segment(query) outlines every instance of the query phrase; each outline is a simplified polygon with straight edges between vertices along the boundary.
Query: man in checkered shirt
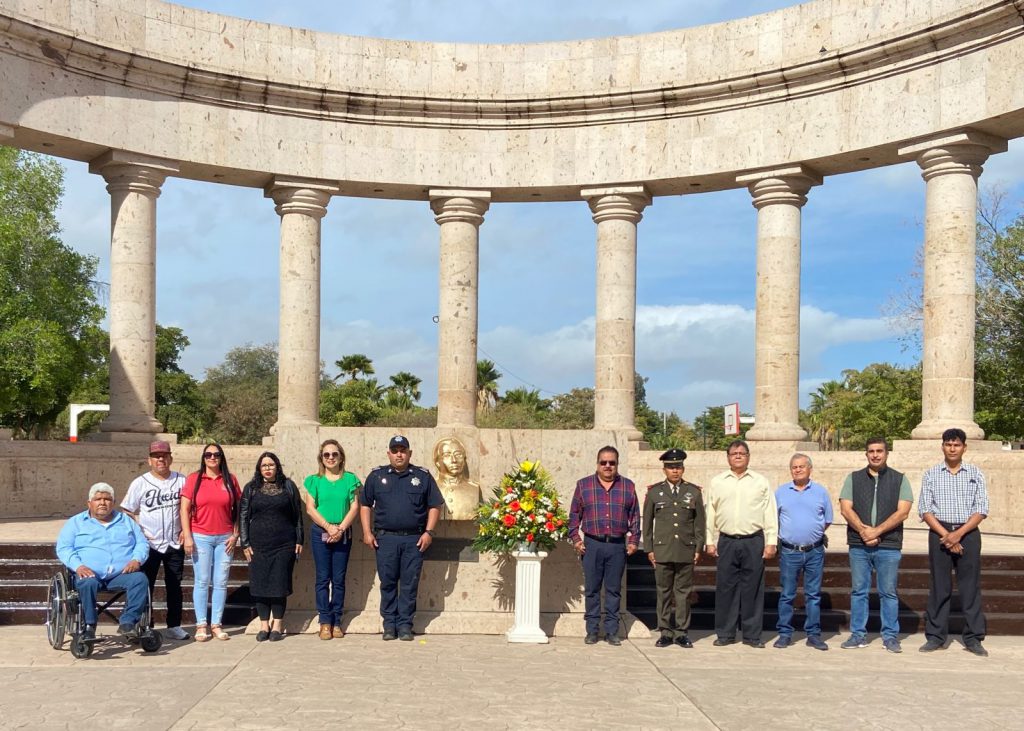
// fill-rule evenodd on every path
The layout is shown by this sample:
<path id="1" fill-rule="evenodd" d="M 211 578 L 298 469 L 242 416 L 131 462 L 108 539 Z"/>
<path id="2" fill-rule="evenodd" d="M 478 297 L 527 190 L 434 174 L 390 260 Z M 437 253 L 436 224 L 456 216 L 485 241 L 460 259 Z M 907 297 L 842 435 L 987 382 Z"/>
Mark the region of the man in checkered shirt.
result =
<path id="1" fill-rule="evenodd" d="M 923 476 L 919 504 L 919 514 L 929 527 L 929 560 L 931 579 L 926 616 L 926 643 L 919 649 L 923 652 L 932 652 L 945 648 L 952 591 L 952 571 L 956 570 L 957 582 L 964 618 L 963 642 L 966 650 L 978 656 L 989 655 L 982 645 L 986 632 L 986 623 L 982 608 L 980 588 L 980 567 L 981 535 L 977 527 L 987 517 L 989 506 L 985 477 L 975 465 L 963 462 L 963 455 L 966 448 L 966 433 L 958 428 L 946 429 L 942 436 L 943 463 L 930 468 Z"/>

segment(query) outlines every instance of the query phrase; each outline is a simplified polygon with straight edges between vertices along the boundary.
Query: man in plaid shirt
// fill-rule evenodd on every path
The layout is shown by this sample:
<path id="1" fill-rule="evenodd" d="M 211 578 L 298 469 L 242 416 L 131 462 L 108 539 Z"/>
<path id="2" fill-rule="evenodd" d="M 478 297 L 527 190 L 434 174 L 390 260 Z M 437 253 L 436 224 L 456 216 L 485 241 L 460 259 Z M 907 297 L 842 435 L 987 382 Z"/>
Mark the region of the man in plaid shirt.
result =
<path id="1" fill-rule="evenodd" d="M 605 599 L 605 640 L 612 646 L 622 645 L 618 635 L 620 619 L 619 613 L 621 586 L 627 556 L 636 552 L 640 537 L 640 514 L 634 483 L 618 473 L 618 450 L 612 446 L 605 446 L 598 452 L 596 473 L 578 480 L 570 507 L 568 537 L 583 562 L 585 604 L 586 644 L 595 644 L 598 640 L 601 612 L 601 592 L 603 586 Z"/>
<path id="2" fill-rule="evenodd" d="M 978 656 L 989 655 L 981 644 L 986 634 L 986 623 L 982 608 L 980 588 L 980 567 L 981 535 L 977 527 L 987 516 L 989 508 L 985 477 L 976 466 L 962 461 L 966 446 L 966 434 L 962 429 L 950 428 L 942 434 L 943 463 L 929 469 L 923 476 L 919 504 L 920 517 L 929 525 L 929 560 L 931 581 L 926 616 L 926 643 L 919 649 L 923 652 L 933 652 L 943 648 L 946 644 L 952 588 L 952 573 L 955 569 L 964 619 L 963 641 L 966 650 Z"/>

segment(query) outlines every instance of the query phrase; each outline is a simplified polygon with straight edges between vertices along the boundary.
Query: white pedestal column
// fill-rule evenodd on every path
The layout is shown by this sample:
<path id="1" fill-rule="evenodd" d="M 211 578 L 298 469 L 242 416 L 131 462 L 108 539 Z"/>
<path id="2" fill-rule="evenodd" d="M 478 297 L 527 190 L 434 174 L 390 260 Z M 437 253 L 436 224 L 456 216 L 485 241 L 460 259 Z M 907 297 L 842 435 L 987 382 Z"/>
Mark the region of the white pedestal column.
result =
<path id="1" fill-rule="evenodd" d="M 430 204 L 440 229 L 438 350 L 438 426 L 476 426 L 479 256 L 479 229 L 490 202 L 490 193 L 485 191 L 459 190 L 430 190 Z"/>
<path id="2" fill-rule="evenodd" d="M 822 183 L 821 177 L 804 165 L 794 166 L 738 176 L 737 182 L 747 184 L 758 212 L 757 241 L 755 366 L 755 425 L 745 435 L 752 441 L 802 441 L 808 439 L 805 430 L 799 426 L 799 354 L 800 320 L 801 218 L 801 210 L 810 187 Z"/>
<path id="3" fill-rule="evenodd" d="M 583 189 L 580 194 L 589 203 L 597 229 L 595 355 L 595 429 L 626 430 L 630 439 L 638 439 L 642 436 L 635 428 L 635 345 L 637 225 L 642 218 L 642 210 L 652 201 L 644 185 Z"/>
<path id="4" fill-rule="evenodd" d="M 976 281 L 975 274 L 977 198 L 977 179 L 988 156 L 1006 149 L 1005 140 L 969 130 L 923 141 L 901 149 L 899 155 L 913 157 L 921 168 L 926 185 L 925 230 L 923 280 L 922 421 L 912 432 L 912 439 L 938 439 L 947 428 L 960 427 L 971 440 L 984 439 L 984 431 L 974 422 L 974 354 Z"/>
<path id="5" fill-rule="evenodd" d="M 155 328 L 156 202 L 166 177 L 179 171 L 176 163 L 110 150 L 90 163 L 90 172 L 104 176 L 111 199 L 111 241 L 109 414 L 101 424 L 98 439 L 117 441 L 147 441 L 155 434 L 163 431 L 163 426 L 155 417 Z"/>
<path id="6" fill-rule="evenodd" d="M 321 222 L 332 194 L 337 192 L 337 187 L 317 181 L 278 178 L 266 187 L 265 196 L 274 199 L 276 211 L 281 218 L 280 243 L 279 373 L 278 420 L 275 427 L 284 425 L 315 426 L 319 424 L 320 339 L 320 266 Z"/>
<path id="7" fill-rule="evenodd" d="M 548 637 L 541 628 L 539 623 L 540 609 L 541 562 L 548 554 L 542 551 L 538 552 L 516 551 L 511 554 L 516 561 L 516 585 L 515 590 L 514 625 L 507 633 L 508 642 L 548 644 Z"/>

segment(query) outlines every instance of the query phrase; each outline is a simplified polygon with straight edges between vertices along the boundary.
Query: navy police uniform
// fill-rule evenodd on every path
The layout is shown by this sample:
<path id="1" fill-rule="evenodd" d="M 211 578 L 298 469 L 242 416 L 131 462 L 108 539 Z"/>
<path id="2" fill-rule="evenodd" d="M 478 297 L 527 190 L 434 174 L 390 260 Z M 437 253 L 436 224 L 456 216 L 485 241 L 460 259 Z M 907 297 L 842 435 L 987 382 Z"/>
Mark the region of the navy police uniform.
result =
<path id="1" fill-rule="evenodd" d="M 667 479 L 649 486 L 644 503 L 642 533 L 645 553 L 653 557 L 657 590 L 657 612 L 660 637 L 656 644 L 661 648 L 676 643 L 684 647 L 691 647 L 687 634 L 690 622 L 690 595 L 693 587 L 695 559 L 704 548 L 706 519 L 701 490 L 697 485 L 681 480 L 675 485 Z M 682 449 L 670 449 L 660 456 L 665 468 L 682 467 L 686 454 Z"/>
<path id="2" fill-rule="evenodd" d="M 376 563 L 380 581 L 381 603 L 380 609 L 385 633 L 412 632 L 419 580 L 423 561 L 423 554 L 417 546 L 418 539 L 426 530 L 428 509 L 443 507 L 444 500 L 432 475 L 423 468 L 410 464 L 404 472 L 399 473 L 389 465 L 378 466 L 368 476 L 359 495 L 361 506 L 373 508 L 373 531 L 377 540 Z"/>

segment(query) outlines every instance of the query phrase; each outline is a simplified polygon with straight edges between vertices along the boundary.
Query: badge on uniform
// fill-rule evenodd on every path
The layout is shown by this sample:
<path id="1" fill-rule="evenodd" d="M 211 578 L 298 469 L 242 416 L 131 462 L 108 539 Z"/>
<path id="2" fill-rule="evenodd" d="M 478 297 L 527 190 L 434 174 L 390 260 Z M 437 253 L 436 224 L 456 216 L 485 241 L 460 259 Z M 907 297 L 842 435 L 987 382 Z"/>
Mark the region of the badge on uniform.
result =
<path id="1" fill-rule="evenodd" d="M 684 501 L 684 506 L 688 508 L 691 505 L 693 497 L 691 493 L 687 493 L 684 498 L 683 503 Z"/>
<path id="2" fill-rule="evenodd" d="M 411 481 L 412 486 L 419 486 L 421 483 L 420 479 L 417 477 L 413 477 Z"/>
<path id="3" fill-rule="evenodd" d="M 382 478 L 381 480 L 381 484 L 386 485 L 387 483 L 387 478 Z"/>

